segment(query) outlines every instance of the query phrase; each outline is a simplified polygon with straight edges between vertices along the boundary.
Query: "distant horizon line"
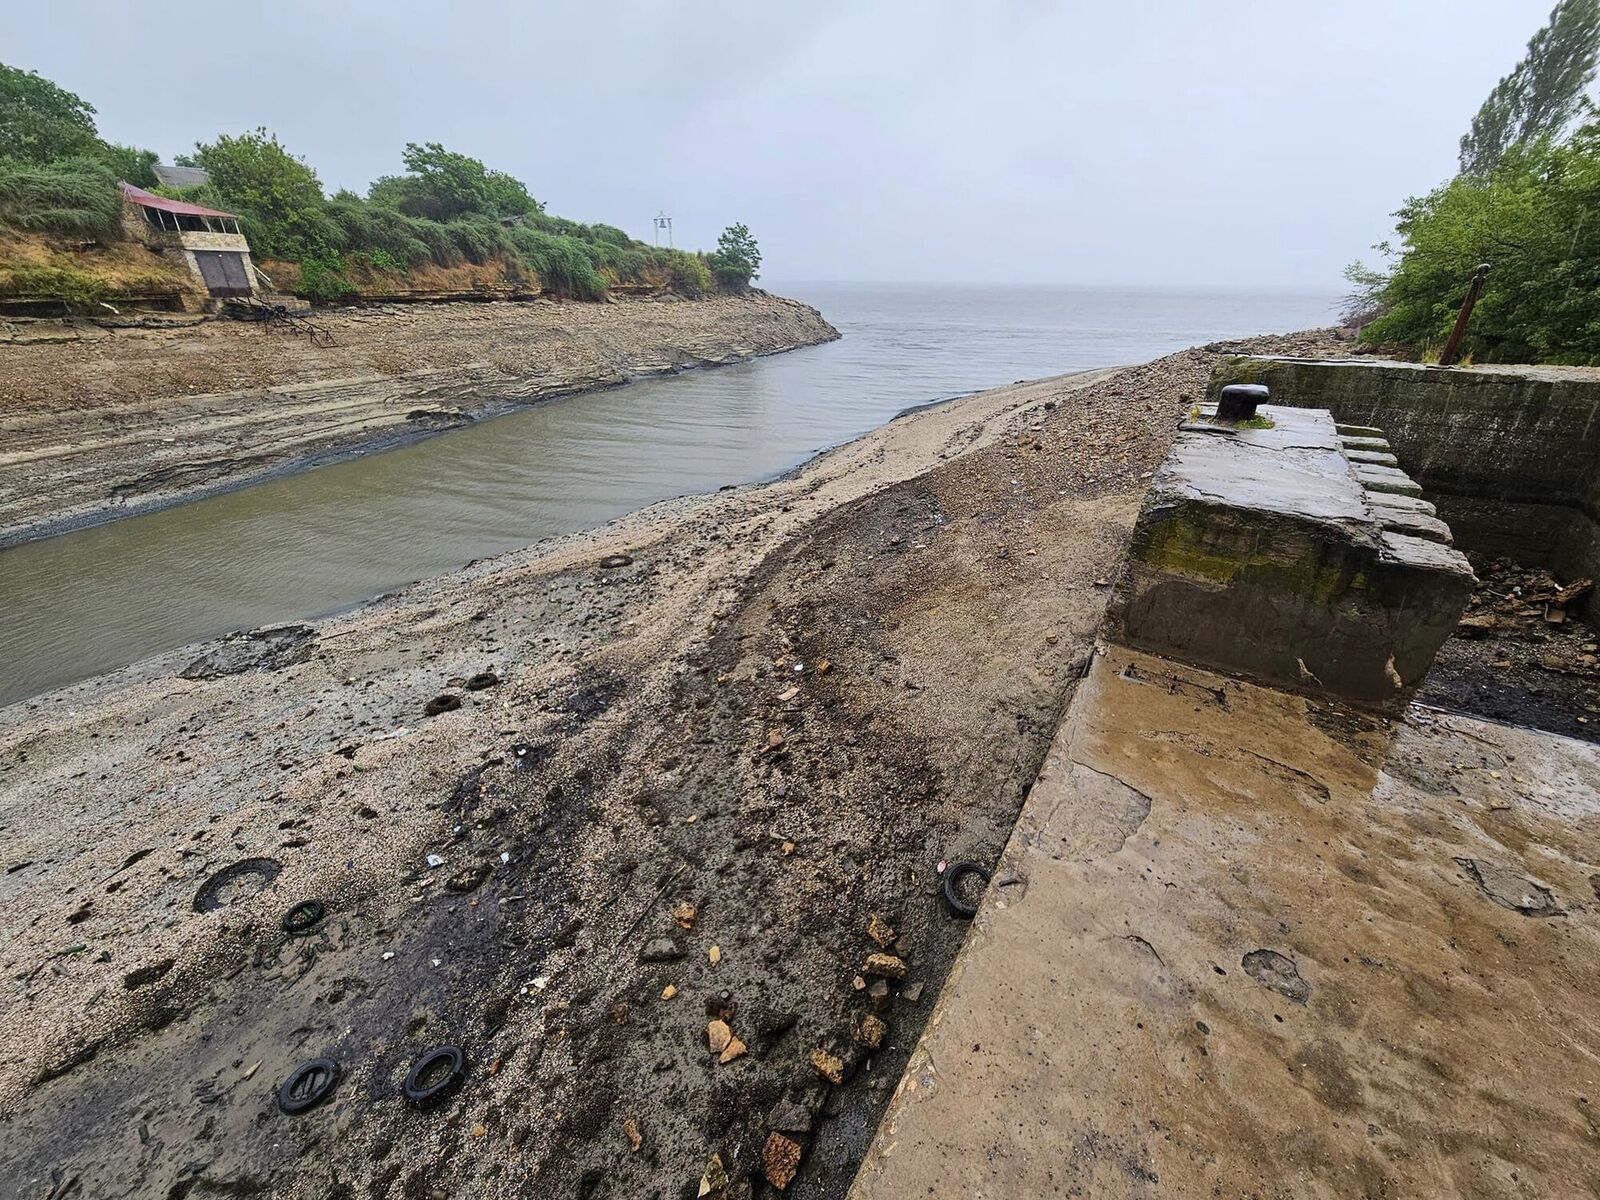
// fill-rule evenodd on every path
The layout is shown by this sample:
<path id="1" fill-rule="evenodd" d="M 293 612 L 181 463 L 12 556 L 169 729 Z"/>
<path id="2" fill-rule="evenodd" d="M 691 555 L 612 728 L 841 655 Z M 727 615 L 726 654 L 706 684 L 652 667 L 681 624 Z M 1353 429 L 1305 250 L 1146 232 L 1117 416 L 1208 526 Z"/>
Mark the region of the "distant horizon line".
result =
<path id="1" fill-rule="evenodd" d="M 951 281 L 907 279 L 899 280 L 793 276 L 770 279 L 760 276 L 754 285 L 765 288 L 782 285 L 802 285 L 945 288 L 1068 289 L 1124 290 L 1131 291 L 1192 291 L 1236 293 L 1276 292 L 1339 296 L 1347 289 L 1338 286 L 1279 283 L 1154 283 L 1075 281 L 1071 282 L 985 281 L 963 280 Z"/>

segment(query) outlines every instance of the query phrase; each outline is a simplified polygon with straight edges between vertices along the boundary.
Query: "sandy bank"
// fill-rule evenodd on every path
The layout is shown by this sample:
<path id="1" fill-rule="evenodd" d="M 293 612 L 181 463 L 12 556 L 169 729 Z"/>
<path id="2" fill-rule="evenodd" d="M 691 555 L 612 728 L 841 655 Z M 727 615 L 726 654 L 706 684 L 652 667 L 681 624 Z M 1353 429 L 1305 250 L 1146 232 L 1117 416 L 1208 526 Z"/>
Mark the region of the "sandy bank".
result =
<path id="1" fill-rule="evenodd" d="M 367 308 L 317 314 L 336 339 L 331 347 L 253 325 L 222 321 L 168 329 L 111 330 L 92 327 L 35 331 L 0 348 L 0 546 L 73 526 L 155 507 L 316 461 L 395 444 L 551 396 L 655 374 L 741 360 L 829 340 L 839 335 L 814 309 L 786 298 L 757 294 L 692 301 L 650 299 L 601 304 L 531 302 Z"/>
<path id="2" fill-rule="evenodd" d="M 276 1196 L 373 1196 L 692 1195 L 713 1154 L 743 1194 L 776 1127 L 806 1150 L 791 1196 L 842 1196 L 966 930 L 937 900 L 940 858 L 995 861 L 1077 683 L 1142 491 L 1216 356 L 1196 349 L 1149 364 L 1004 388 L 906 417 L 771 484 L 672 504 L 420 584 L 381 604 L 274 638 L 170 656 L 0 712 L 0 957 L 9 988 L 0 1011 L 0 1109 L 8 1114 L 5 1191 L 48 1191 L 75 1179 L 83 1195 L 259 1190 Z M 398 1087 L 419 1052 L 446 1041 L 465 1047 L 471 1067 L 460 1095 L 427 1114 L 406 1110 Z M 329 1103 L 295 1119 L 279 1113 L 274 1094 L 295 1063 L 326 1054 L 344 1073 Z M 283 932 L 284 911 L 315 898 L 327 914 L 308 936 Z M 723 1062 L 706 1051 L 710 1020 L 722 1018 L 745 1050 Z M 903 979 L 864 972 L 870 952 L 898 958 Z M 837 1086 L 819 1076 L 814 1051 L 838 1060 Z M 1315 349 L 1268 339 L 1259 349 Z"/>

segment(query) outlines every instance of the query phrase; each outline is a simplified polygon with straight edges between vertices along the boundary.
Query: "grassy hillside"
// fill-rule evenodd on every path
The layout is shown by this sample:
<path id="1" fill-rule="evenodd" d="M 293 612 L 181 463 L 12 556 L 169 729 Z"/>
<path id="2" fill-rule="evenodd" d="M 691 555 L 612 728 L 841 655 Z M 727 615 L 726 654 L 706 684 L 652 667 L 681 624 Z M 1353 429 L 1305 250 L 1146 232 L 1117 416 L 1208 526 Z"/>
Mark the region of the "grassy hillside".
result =
<path id="1" fill-rule="evenodd" d="M 164 194 L 238 214 L 256 258 L 278 288 L 324 303 L 370 295 L 480 290 L 544 291 L 580 300 L 598 300 L 617 286 L 666 286 L 688 295 L 745 288 L 758 274 L 760 252 L 742 224 L 728 227 L 714 252 L 690 252 L 645 244 L 612 225 L 582 223 L 555 216 L 515 177 L 434 143 L 406 145 L 401 156 L 403 172 L 375 180 L 363 195 L 344 189 L 328 197 L 314 169 L 262 128 L 201 143 L 177 162 L 206 169 L 209 183 Z M 23 289 L 57 287 L 65 303 L 91 303 L 110 293 L 132 294 L 171 274 L 143 261 L 120 242 L 118 179 L 160 191 L 151 170 L 156 154 L 102 142 L 95 129 L 92 105 L 37 75 L 0 64 L 0 252 L 0 295 L 34 295 Z"/>

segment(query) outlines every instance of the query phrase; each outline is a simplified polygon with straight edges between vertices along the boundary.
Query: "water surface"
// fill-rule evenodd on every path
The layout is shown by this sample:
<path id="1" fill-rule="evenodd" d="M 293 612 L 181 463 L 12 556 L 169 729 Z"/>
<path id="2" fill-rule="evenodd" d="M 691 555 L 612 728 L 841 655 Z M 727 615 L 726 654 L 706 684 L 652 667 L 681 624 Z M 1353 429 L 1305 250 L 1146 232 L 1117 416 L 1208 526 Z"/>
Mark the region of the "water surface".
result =
<path id="1" fill-rule="evenodd" d="M 157 652 L 252 626 L 327 614 L 417 579 L 544 538 L 596 525 L 659 500 L 769 477 L 832 445 L 860 436 L 908 407 L 1022 379 L 1138 361 L 1218 338 L 1310 327 L 1330 322 L 1337 297 L 1331 293 L 1154 291 L 1066 288 L 950 288 L 796 283 L 771 287 L 815 305 L 845 335 L 842 341 L 728 367 L 686 373 L 556 400 L 387 452 L 362 456 L 172 508 L 0 551 L 0 705 L 118 667 Z"/>

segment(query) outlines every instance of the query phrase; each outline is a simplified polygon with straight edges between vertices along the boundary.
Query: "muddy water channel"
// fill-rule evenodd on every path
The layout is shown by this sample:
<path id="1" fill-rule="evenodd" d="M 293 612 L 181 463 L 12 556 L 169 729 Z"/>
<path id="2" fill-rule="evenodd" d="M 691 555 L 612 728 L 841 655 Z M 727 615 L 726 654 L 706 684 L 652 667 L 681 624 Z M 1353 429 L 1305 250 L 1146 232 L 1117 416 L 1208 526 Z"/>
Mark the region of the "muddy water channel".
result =
<path id="1" fill-rule="evenodd" d="M 563 398 L 391 451 L 354 458 L 170 509 L 0 551 L 0 706 L 127 664 L 149 655 L 242 628 L 327 614 L 417 579 L 553 535 L 591 527 L 661 499 L 771 477 L 826 447 L 858 436 L 909 407 L 1021 379 L 1150 358 L 1199 341 L 1324 324 L 1331 318 L 1331 297 L 1296 293 L 1003 289 L 938 292 L 923 288 L 795 285 L 778 289 L 817 306 L 845 335 L 842 341 L 752 362 Z"/>

